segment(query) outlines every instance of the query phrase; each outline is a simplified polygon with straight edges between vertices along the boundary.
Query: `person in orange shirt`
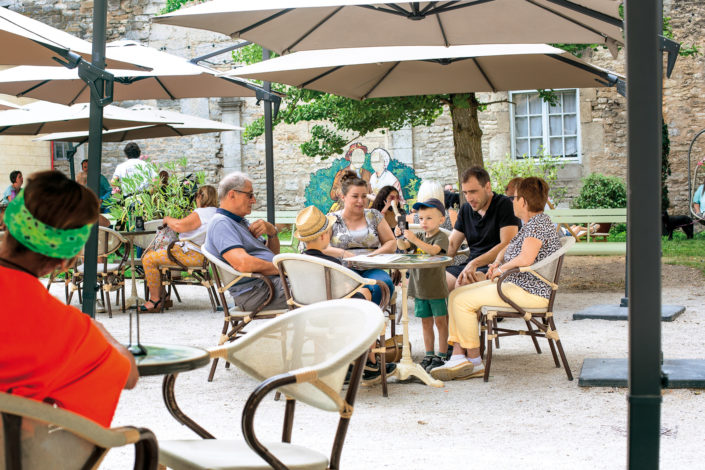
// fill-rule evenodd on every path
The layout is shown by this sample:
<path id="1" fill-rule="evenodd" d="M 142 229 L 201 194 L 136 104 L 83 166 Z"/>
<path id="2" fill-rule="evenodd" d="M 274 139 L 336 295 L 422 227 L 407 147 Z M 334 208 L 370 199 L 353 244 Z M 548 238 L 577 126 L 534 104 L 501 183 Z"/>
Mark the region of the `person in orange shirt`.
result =
<path id="1" fill-rule="evenodd" d="M 0 391 L 54 404 L 88 418 L 106 427 L 110 425 L 122 388 L 133 389 L 138 379 L 137 367 L 132 355 L 107 332 L 102 325 L 73 307 L 64 304 L 47 292 L 38 279 L 58 268 L 66 268 L 83 247 L 98 216 L 99 201 L 94 193 L 55 170 L 31 174 L 26 187 L 7 207 L 4 219 L 7 231 L 0 245 L 0 297 L 4 306 L 0 312 Z"/>

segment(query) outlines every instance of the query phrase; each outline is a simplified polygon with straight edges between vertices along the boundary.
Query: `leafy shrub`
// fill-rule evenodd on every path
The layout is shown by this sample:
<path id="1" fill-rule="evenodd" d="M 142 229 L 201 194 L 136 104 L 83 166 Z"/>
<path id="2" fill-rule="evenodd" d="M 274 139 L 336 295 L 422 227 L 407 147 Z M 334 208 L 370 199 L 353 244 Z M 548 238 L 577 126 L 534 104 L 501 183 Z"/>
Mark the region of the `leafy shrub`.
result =
<path id="1" fill-rule="evenodd" d="M 541 177 L 547 182 L 550 188 L 550 196 L 554 203 L 560 202 L 565 196 L 566 189 L 557 186 L 558 174 L 558 170 L 564 166 L 564 162 L 557 158 L 543 154 L 537 157 L 524 157 L 519 159 L 515 159 L 508 156 L 504 159 L 499 161 L 494 161 L 487 165 L 487 170 L 490 174 L 493 191 L 499 194 L 504 194 L 506 186 L 511 179 L 517 177 Z"/>
<path id="2" fill-rule="evenodd" d="M 612 176 L 608 176 L 597 173 L 594 173 L 583 179 L 583 185 L 579 195 L 573 202 L 573 207 L 583 209 L 610 208 L 621 208 L 626 207 L 627 199 L 625 183 L 620 178 Z"/>

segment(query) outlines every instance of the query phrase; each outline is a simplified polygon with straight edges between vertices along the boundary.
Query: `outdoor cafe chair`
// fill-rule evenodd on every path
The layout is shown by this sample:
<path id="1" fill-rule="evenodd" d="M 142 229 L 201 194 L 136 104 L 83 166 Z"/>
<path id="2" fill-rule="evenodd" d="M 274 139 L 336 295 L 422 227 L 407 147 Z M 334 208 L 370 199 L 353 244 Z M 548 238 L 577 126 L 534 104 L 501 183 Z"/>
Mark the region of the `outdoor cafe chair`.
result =
<path id="1" fill-rule="evenodd" d="M 70 470 L 97 469 L 107 453 L 112 448 L 134 444 L 135 463 L 133 468 L 137 470 L 149 470 L 156 469 L 158 464 L 158 444 L 152 432 L 145 428 L 123 427 L 109 429 L 103 427 L 91 420 L 69 411 L 36 400 L 0 392 L 0 413 L 2 420 L 0 427 L 0 468 L 8 470 L 41 470 L 55 468 Z"/>
<path id="2" fill-rule="evenodd" d="M 235 340 L 244 334 L 243 329 L 252 321 L 256 319 L 271 319 L 289 310 L 283 309 L 265 309 L 275 296 L 274 287 L 268 276 L 257 273 L 245 273 L 237 271 L 229 264 L 221 260 L 202 246 L 201 251 L 205 258 L 210 262 L 213 272 L 213 276 L 224 314 L 224 322 L 218 344 L 222 345 Z M 266 300 L 253 311 L 236 310 L 230 311 L 225 295 L 229 288 L 245 278 L 254 278 L 261 279 L 270 291 Z M 219 357 L 214 357 L 208 379 L 209 383 L 213 380 Z M 226 361 L 226 368 L 230 365 Z"/>
<path id="3" fill-rule="evenodd" d="M 499 296 L 512 307 L 502 306 L 482 306 L 481 311 L 481 318 L 482 330 L 481 347 L 486 356 L 484 378 L 485 383 L 489 378 L 493 352 L 493 339 L 497 348 L 499 348 L 499 338 L 519 335 L 530 336 L 539 355 L 541 351 L 537 338 L 545 338 L 548 342 L 556 367 L 560 368 L 562 363 L 569 380 L 573 378 L 554 320 L 553 308 L 563 261 L 566 253 L 575 243 L 575 239 L 571 237 L 561 237 L 561 249 L 528 267 L 513 268 L 506 271 L 498 278 L 497 287 Z M 552 289 L 547 307 L 543 308 L 523 308 L 511 300 L 503 293 L 502 284 L 508 275 L 520 272 L 529 273 L 549 285 Z M 501 327 L 497 326 L 499 318 L 516 318 L 524 320 L 527 329 L 512 329 L 506 321 Z M 556 348 L 560 357 L 560 362 L 557 353 Z"/>
<path id="4" fill-rule="evenodd" d="M 210 351 L 212 358 L 221 358 L 235 365 L 259 383 L 247 400 L 242 413 L 241 424 L 244 441 L 217 439 L 199 426 L 197 432 L 203 440 L 160 440 L 159 459 L 160 464 L 176 470 L 215 469 L 224 470 L 247 469 L 338 469 L 344 443 L 369 346 L 373 343 L 384 323 L 383 315 L 379 307 L 370 302 L 358 299 L 338 299 L 305 306 L 253 328 L 247 335 L 228 345 Z M 330 457 L 316 450 L 291 443 L 296 400 L 324 411 L 336 412 L 340 415 Z M 276 389 L 286 396 L 281 440 L 261 441 L 254 431 L 254 417 L 260 404 L 266 395 Z M 354 365 L 347 391 L 342 395 L 345 376 L 351 361 Z M 313 426 L 320 430 L 320 423 L 314 421 Z"/>
<path id="5" fill-rule="evenodd" d="M 383 281 L 364 278 L 351 270 L 331 261 L 307 255 L 286 253 L 276 255 L 272 261 L 279 271 L 282 283 L 289 307 L 293 309 L 327 300 L 349 298 L 367 285 L 376 285 L 380 286 L 382 293 L 381 309 L 385 309 L 389 303 L 389 288 Z M 382 326 L 378 346 L 373 350 L 380 364 L 383 396 L 388 397 L 386 374 L 386 356 L 385 344 L 386 326 Z"/>
<path id="6" fill-rule="evenodd" d="M 110 292 L 117 291 L 117 302 L 122 292 L 122 311 L 125 312 L 125 272 L 130 251 L 132 247 L 132 243 L 116 231 L 102 226 L 98 228 L 98 257 L 102 258 L 97 267 L 98 281 L 101 297 L 108 310 L 109 318 L 112 318 L 112 309 L 110 299 Z M 82 301 L 83 274 L 85 269 L 85 259 L 81 264 L 77 264 L 73 272 L 66 302 L 70 304 L 74 291 L 78 291 L 79 301 Z M 117 258 L 111 262 L 109 258 L 115 254 Z M 122 248 L 122 256 L 117 252 Z"/>

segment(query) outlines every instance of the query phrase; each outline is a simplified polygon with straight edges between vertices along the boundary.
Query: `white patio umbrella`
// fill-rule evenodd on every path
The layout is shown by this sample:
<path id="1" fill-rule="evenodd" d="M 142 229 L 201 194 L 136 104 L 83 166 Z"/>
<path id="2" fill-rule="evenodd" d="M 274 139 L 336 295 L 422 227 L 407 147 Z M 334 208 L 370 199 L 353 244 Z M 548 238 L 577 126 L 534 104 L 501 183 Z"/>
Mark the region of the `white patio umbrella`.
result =
<path id="1" fill-rule="evenodd" d="M 52 103 L 42 102 L 36 102 L 18 109 L 0 112 L 0 135 L 36 135 L 46 133 L 76 131 L 87 131 L 89 127 L 89 104 L 80 104 L 69 107 Z M 109 105 L 104 107 L 103 129 L 107 130 L 138 126 L 173 123 L 173 120 L 150 113 L 146 115 L 140 112 Z"/>
<path id="2" fill-rule="evenodd" d="M 155 17 L 153 22 L 209 30 L 248 40 L 280 53 L 307 50 L 355 47 L 387 46 L 488 44 L 509 43 L 592 43 L 613 45 L 623 42 L 621 29 L 622 23 L 618 10 L 621 0 L 473 0 L 393 3 L 367 0 L 214 0 Z"/>
<path id="3" fill-rule="evenodd" d="M 180 137 L 208 133 L 243 130 L 242 127 L 234 126 L 215 121 L 166 110 L 161 110 L 150 106 L 138 105 L 127 109 L 138 112 L 147 116 L 154 115 L 158 117 L 172 121 L 172 123 L 133 127 L 103 131 L 103 142 L 119 142 L 153 138 L 174 137 Z M 36 140 L 71 142 L 82 144 L 88 141 L 88 131 L 79 131 L 77 132 L 55 133 L 42 136 Z"/>
<path id="4" fill-rule="evenodd" d="M 613 72 L 590 65 L 559 49 L 541 44 L 516 44 L 512 45 L 483 45 L 442 47 L 436 46 L 357 48 L 297 52 L 237 69 L 232 74 L 242 77 L 255 78 L 360 99 L 379 97 L 516 90 L 522 89 L 579 88 L 614 86 L 621 77 Z"/>
<path id="5" fill-rule="evenodd" d="M 90 63 L 91 57 L 91 43 L 55 28 L 5 8 L 0 8 L 0 61 L 1 65 L 58 65 L 57 58 L 68 59 L 69 51 L 79 55 Z M 112 58 L 108 53 L 107 60 L 108 66 L 142 70 L 146 67 L 133 65 L 129 60 L 125 62 Z"/>
<path id="6" fill-rule="evenodd" d="M 114 69 L 107 70 L 115 76 L 113 96 L 115 101 L 147 99 L 173 99 L 207 97 L 254 97 L 256 86 L 243 79 L 220 77 L 218 71 L 192 63 L 183 58 L 129 41 L 118 41 L 108 44 L 106 48 L 112 55 L 138 64 L 152 67 L 152 71 L 141 71 Z M 90 88 L 78 75 L 77 70 L 60 67 L 21 66 L 0 71 L 0 93 L 23 97 L 27 97 L 69 105 L 76 103 L 83 103 L 90 101 Z"/>

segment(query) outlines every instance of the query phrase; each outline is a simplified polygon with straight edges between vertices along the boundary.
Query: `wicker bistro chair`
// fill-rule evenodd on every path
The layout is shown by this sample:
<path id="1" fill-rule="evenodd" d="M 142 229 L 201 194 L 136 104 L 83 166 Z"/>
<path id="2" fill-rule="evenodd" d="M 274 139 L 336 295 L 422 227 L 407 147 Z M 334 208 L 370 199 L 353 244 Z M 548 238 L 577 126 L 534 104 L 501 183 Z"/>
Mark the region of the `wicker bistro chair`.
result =
<path id="1" fill-rule="evenodd" d="M 236 270 L 229 264 L 221 260 L 204 248 L 206 247 L 201 247 L 201 252 L 210 263 L 213 270 L 213 276 L 224 314 L 224 322 L 219 341 L 219 346 L 235 340 L 244 334 L 243 328 L 256 319 L 271 319 L 289 310 L 283 309 L 265 309 L 274 297 L 274 287 L 268 276 L 257 273 L 243 273 Z M 266 301 L 253 311 L 247 311 L 239 310 L 231 312 L 226 299 L 225 294 L 229 288 L 244 278 L 257 278 L 263 280 L 269 291 L 269 295 Z M 210 383 L 213 379 L 219 357 L 214 357 L 208 379 Z M 228 361 L 226 367 L 230 366 Z"/>
<path id="2" fill-rule="evenodd" d="M 212 308 L 212 312 L 216 312 L 219 302 L 210 269 L 210 262 L 204 257 L 203 265 L 195 267 L 183 265 L 172 253 L 172 249 L 179 243 L 184 243 L 192 249 L 197 247 L 200 251 L 205 238 L 205 233 L 191 239 L 187 238 L 171 242 L 168 246 L 167 253 L 171 263 L 167 265 L 160 265 L 159 267 L 162 287 L 162 300 L 161 304 L 163 308 L 167 290 L 173 289 L 178 299 L 178 291 L 176 291 L 176 285 L 201 285 L 206 288 Z M 187 272 L 195 281 L 184 279 L 177 279 L 172 276 L 172 271 Z"/>
<path id="3" fill-rule="evenodd" d="M 302 254 L 277 254 L 272 261 L 279 270 L 288 304 L 293 309 L 323 301 L 334 299 L 349 298 L 367 285 L 379 285 L 382 291 L 382 299 L 380 307 L 384 310 L 389 304 L 389 290 L 386 284 L 382 281 L 364 278 L 353 271 L 333 262 L 319 258 Z M 385 344 L 386 326 L 382 326 L 379 340 L 379 346 L 373 350 L 380 362 L 383 396 L 388 397 L 386 374 L 386 363 Z"/>
<path id="4" fill-rule="evenodd" d="M 135 445 L 135 457 L 134 470 L 147 470 L 156 469 L 158 464 L 158 444 L 152 432 L 144 428 L 124 427 L 109 429 L 103 427 L 93 421 L 71 412 L 39 401 L 0 392 L 0 413 L 2 417 L 2 426 L 0 426 L 0 468 L 10 470 L 35 470 L 52 468 L 71 469 L 97 469 L 110 448 L 131 445 Z"/>
<path id="5" fill-rule="evenodd" d="M 117 291 L 117 302 L 122 292 L 122 311 L 125 312 L 125 272 L 132 244 L 131 242 L 114 230 L 104 227 L 98 227 L 98 257 L 102 257 L 103 261 L 98 263 L 98 282 L 102 299 L 108 310 L 110 319 L 112 316 L 112 309 L 110 299 L 110 292 Z M 73 273 L 66 303 L 70 304 L 74 291 L 78 291 L 79 301 L 81 301 L 83 282 L 83 275 L 85 268 L 85 262 L 76 265 Z M 109 262 L 108 257 L 114 253 L 120 257 L 114 262 Z M 122 248 L 123 255 L 116 253 Z"/>
<path id="6" fill-rule="evenodd" d="M 278 469 L 338 469 L 345 438 L 369 346 L 375 340 L 384 322 L 381 310 L 372 303 L 357 299 L 339 299 L 306 306 L 263 324 L 238 341 L 211 351 L 212 358 L 222 358 L 235 365 L 260 383 L 248 398 L 241 419 L 244 442 L 217 439 L 200 429 L 201 440 L 160 441 L 159 464 L 175 469 Z M 340 416 L 330 457 L 315 450 L 291 444 L 293 421 L 296 400 L 325 411 L 338 412 Z M 287 397 L 281 442 L 261 442 L 254 432 L 254 416 L 265 395 L 277 388 Z M 354 367 L 345 396 L 341 395 L 348 366 L 353 361 Z"/>
<path id="7" fill-rule="evenodd" d="M 499 348 L 499 337 L 523 335 L 530 336 L 538 354 L 542 353 L 536 338 L 545 338 L 548 342 L 556 367 L 560 368 L 562 363 L 569 380 L 574 380 L 557 331 L 553 316 L 553 307 L 557 290 L 560 273 L 565 254 L 575 243 L 574 237 L 562 237 L 561 242 L 562 247 L 556 252 L 541 261 L 527 267 L 510 269 L 500 276 L 497 283 L 497 289 L 500 297 L 511 306 L 482 306 L 481 311 L 482 336 L 487 338 L 481 338 L 481 347 L 486 347 L 486 360 L 484 376 L 484 381 L 488 382 L 493 352 L 493 339 Z M 538 309 L 525 309 L 516 304 L 502 292 L 502 283 L 509 274 L 517 272 L 527 272 L 550 285 L 552 290 L 547 307 Z M 512 329 L 506 323 L 500 328 L 497 321 L 501 318 L 519 318 L 524 320 L 526 324 L 526 330 Z M 560 363 L 556 350 L 560 356 Z"/>

